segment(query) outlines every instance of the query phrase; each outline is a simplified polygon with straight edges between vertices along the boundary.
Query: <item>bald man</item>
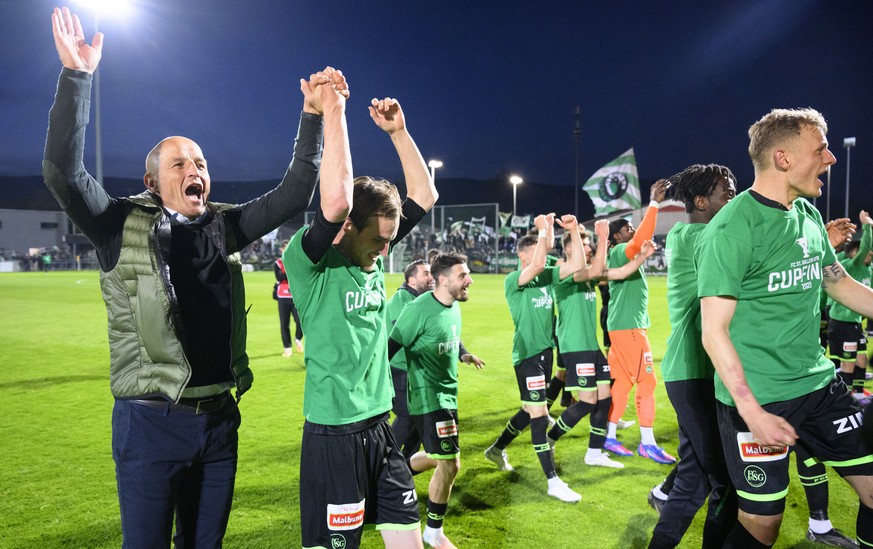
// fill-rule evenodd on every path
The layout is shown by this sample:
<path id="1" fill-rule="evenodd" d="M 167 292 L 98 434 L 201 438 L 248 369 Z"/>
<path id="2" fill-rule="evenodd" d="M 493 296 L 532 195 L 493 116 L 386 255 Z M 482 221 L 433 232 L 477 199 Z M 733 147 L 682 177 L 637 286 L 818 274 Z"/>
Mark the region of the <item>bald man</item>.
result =
<path id="1" fill-rule="evenodd" d="M 253 377 L 246 353 L 246 311 L 240 250 L 304 210 L 311 199 L 321 158 L 323 126 L 320 95 L 313 90 L 327 84 L 347 94 L 347 86 L 340 76 L 335 83 L 321 73 L 301 81 L 304 103 L 293 158 L 279 187 L 243 205 L 210 203 L 211 179 L 201 146 L 187 137 L 171 136 L 157 144 L 146 157 L 145 192 L 129 197 L 111 197 L 83 168 L 83 153 L 92 78 L 102 55 L 102 34 L 96 35 L 90 45 L 85 40 L 79 20 L 65 8 L 52 14 L 54 40 L 63 66 L 50 116 L 43 166 L 44 181 L 64 211 L 95 248 L 101 266 L 100 283 L 108 314 L 110 350 L 110 387 L 115 401 L 112 420 L 112 440 L 124 547 L 168 547 L 175 523 L 175 547 L 221 547 L 231 507 L 237 459 L 240 396 L 251 386 Z"/>

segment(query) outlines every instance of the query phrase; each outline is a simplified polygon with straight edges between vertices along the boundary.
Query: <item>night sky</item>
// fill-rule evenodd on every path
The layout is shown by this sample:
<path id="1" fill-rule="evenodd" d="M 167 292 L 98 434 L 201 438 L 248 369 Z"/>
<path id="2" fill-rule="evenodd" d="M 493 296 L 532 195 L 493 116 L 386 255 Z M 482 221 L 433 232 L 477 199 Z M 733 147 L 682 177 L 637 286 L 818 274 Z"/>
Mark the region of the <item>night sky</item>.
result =
<path id="1" fill-rule="evenodd" d="M 581 108 L 580 181 L 631 146 L 635 149 L 641 179 L 663 178 L 695 162 L 718 162 L 732 167 L 744 189 L 754 178 L 747 151 L 747 127 L 773 107 L 815 107 L 828 118 L 831 148 L 838 160 L 832 174 L 832 210 L 842 214 L 846 173 L 845 136 L 858 137 L 851 154 L 852 210 L 873 204 L 866 178 L 873 168 L 873 2 L 862 0 L 823 2 L 800 0 L 689 2 L 395 2 L 223 0 L 139 0 L 125 19 L 102 15 L 98 26 L 106 34 L 101 71 L 105 176 L 141 178 L 145 154 L 160 138 L 178 133 L 192 138 L 204 148 L 213 181 L 279 179 L 289 159 L 302 99 L 297 80 L 328 64 L 344 70 L 352 93 L 347 112 L 355 173 L 397 178 L 402 172 L 387 136 L 372 124 L 366 110 L 370 97 L 397 97 L 404 108 L 410 130 L 426 159 L 437 158 L 446 163 L 436 176 L 488 179 L 515 172 L 530 181 L 571 186 L 575 178 L 573 107 Z M 46 122 L 60 65 L 53 46 L 50 18 L 53 3 L 40 0 L 0 0 L 0 69 L 0 175 L 39 175 Z M 94 13 L 74 2 L 70 7 L 81 15 L 88 41 L 94 31 Z M 93 123 L 85 165 L 93 172 Z"/>

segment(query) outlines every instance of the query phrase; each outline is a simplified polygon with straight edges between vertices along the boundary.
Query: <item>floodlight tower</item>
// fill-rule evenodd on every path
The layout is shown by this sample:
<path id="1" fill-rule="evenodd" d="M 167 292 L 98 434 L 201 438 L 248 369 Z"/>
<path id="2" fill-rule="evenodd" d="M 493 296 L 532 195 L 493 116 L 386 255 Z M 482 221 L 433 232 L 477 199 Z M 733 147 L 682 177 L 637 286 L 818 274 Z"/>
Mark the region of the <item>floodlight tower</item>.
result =
<path id="1" fill-rule="evenodd" d="M 102 141 L 100 71 L 98 67 L 93 76 L 95 144 L 95 174 L 98 182 L 103 186 L 103 164 Z M 125 0 L 77 0 L 78 4 L 90 9 L 94 15 L 94 34 L 99 33 L 99 25 L 100 15 L 110 15 L 123 16 L 130 8 L 130 3 Z"/>
<path id="2" fill-rule="evenodd" d="M 848 137 L 843 140 L 843 147 L 847 149 L 846 174 L 845 203 L 844 217 L 849 218 L 849 203 L 850 181 L 850 154 L 851 148 L 855 146 L 856 142 L 856 137 Z"/>
<path id="3" fill-rule="evenodd" d="M 432 159 L 428 162 L 428 166 L 431 171 L 431 178 L 435 185 L 435 175 L 436 169 L 443 167 L 443 161 Z M 435 212 L 432 207 L 430 212 L 431 216 L 431 234 L 435 234 Z"/>
<path id="4" fill-rule="evenodd" d="M 513 200 L 512 215 L 514 216 L 516 215 L 517 197 L 517 186 L 524 182 L 521 177 L 517 175 L 512 175 L 509 177 L 509 181 L 512 185 L 513 195 Z"/>

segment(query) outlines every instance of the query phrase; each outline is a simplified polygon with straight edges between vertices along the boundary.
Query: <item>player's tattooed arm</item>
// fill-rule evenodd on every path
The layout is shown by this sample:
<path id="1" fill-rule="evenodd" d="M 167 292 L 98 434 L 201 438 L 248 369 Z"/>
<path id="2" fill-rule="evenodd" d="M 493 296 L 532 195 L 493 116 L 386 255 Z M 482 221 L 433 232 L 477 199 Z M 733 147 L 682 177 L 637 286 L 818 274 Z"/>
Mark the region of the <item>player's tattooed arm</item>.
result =
<path id="1" fill-rule="evenodd" d="M 822 285 L 825 290 L 833 286 L 841 280 L 848 276 L 847 272 L 840 262 L 836 262 L 828 266 L 824 267 L 823 272 Z"/>
<path id="2" fill-rule="evenodd" d="M 873 317 L 873 289 L 857 281 L 848 275 L 842 264 L 837 262 L 823 269 L 822 287 L 830 297 L 862 316 Z"/>

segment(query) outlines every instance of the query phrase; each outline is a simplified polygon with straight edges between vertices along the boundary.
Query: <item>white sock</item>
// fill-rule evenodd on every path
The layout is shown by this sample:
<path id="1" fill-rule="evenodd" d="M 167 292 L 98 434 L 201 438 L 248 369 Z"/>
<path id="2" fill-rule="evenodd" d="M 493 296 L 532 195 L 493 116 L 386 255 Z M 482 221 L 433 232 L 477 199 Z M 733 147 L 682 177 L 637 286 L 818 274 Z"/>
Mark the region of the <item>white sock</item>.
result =
<path id="1" fill-rule="evenodd" d="M 668 499 L 668 494 L 665 494 L 662 490 L 663 483 L 662 483 L 653 488 L 652 492 L 655 497 L 660 500 L 665 501 Z"/>
<path id="2" fill-rule="evenodd" d="M 423 535 L 424 538 L 431 539 L 435 536 L 441 535 L 443 532 L 443 527 L 437 528 L 433 528 L 426 525 Z"/>
<path id="3" fill-rule="evenodd" d="M 606 439 L 607 438 L 612 439 L 616 439 L 617 423 L 612 422 L 608 422 L 608 426 Z"/>
<path id="4" fill-rule="evenodd" d="M 654 436 L 652 427 L 644 427 L 640 426 L 641 439 L 641 443 L 645 445 L 656 445 L 655 437 Z"/>
<path id="5" fill-rule="evenodd" d="M 601 456 L 602 454 L 602 450 L 598 448 L 589 448 L 586 453 L 586 456 L 592 458 L 597 458 Z"/>
<path id="6" fill-rule="evenodd" d="M 557 476 L 548 479 L 548 484 L 549 488 L 550 488 L 554 487 L 552 486 L 561 485 L 565 483 Z"/>
<path id="7" fill-rule="evenodd" d="M 809 517 L 809 529 L 813 532 L 817 534 L 822 534 L 828 532 L 833 529 L 833 525 L 829 519 L 821 520 L 816 520 Z"/>

